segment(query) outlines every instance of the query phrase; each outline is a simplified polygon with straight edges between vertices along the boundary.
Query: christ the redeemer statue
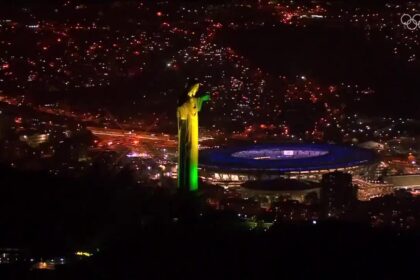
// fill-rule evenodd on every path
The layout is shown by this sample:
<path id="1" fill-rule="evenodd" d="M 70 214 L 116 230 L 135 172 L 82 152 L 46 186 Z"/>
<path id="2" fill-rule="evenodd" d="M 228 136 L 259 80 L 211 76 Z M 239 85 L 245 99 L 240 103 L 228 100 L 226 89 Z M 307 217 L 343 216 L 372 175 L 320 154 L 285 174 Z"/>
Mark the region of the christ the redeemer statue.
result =
<path id="1" fill-rule="evenodd" d="M 204 102 L 210 100 L 210 95 L 208 94 L 202 96 L 196 97 L 197 92 L 199 88 L 199 83 L 193 85 L 185 96 L 180 100 L 177 111 L 178 127 L 178 188 L 182 191 L 194 191 L 198 190 L 198 114 Z"/>

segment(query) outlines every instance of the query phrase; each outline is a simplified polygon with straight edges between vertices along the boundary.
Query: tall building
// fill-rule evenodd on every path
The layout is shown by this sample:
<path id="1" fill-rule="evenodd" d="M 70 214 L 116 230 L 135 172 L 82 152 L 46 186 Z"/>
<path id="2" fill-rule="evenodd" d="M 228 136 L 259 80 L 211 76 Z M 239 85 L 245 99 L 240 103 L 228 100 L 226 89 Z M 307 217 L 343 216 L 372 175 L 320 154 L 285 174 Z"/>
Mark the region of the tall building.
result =
<path id="1" fill-rule="evenodd" d="M 352 174 L 346 173 L 336 171 L 331 173 L 324 174 L 321 181 L 321 201 L 323 216 L 326 218 L 330 218 L 339 217 L 345 213 L 345 212 L 357 198 L 357 191 L 356 187 L 352 183 Z"/>

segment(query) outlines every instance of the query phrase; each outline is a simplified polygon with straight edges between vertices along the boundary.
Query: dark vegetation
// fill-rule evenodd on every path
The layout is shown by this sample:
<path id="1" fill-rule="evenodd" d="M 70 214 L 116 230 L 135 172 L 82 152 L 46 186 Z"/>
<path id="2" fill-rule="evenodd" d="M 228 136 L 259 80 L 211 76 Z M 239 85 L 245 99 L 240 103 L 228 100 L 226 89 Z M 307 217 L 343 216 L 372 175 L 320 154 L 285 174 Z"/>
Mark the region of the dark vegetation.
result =
<path id="1" fill-rule="evenodd" d="M 402 234 L 385 230 L 375 230 L 363 225 L 333 222 L 326 222 L 316 225 L 276 224 L 268 232 L 250 231 L 243 227 L 234 213 L 213 211 L 205 207 L 200 196 L 187 196 L 174 193 L 170 188 L 166 189 L 149 186 L 138 186 L 132 182 L 129 170 L 123 170 L 119 175 L 111 176 L 104 173 L 98 167 L 93 167 L 89 175 L 79 179 L 57 178 L 44 173 L 20 172 L 3 166 L 0 172 L 0 242 L 2 247 L 13 247 L 26 248 L 34 255 L 53 256 L 59 254 L 70 254 L 79 249 L 101 248 L 99 252 L 85 261 L 72 262 L 54 271 L 38 272 L 18 267 L 2 267 L 0 271 L 1 279 L 140 279 L 145 276 L 149 279 L 215 279 L 260 279 L 264 278 L 305 279 L 309 277 L 331 277 L 343 279 L 403 279 L 407 276 L 415 277 L 420 246 L 418 235 L 413 233 Z"/>

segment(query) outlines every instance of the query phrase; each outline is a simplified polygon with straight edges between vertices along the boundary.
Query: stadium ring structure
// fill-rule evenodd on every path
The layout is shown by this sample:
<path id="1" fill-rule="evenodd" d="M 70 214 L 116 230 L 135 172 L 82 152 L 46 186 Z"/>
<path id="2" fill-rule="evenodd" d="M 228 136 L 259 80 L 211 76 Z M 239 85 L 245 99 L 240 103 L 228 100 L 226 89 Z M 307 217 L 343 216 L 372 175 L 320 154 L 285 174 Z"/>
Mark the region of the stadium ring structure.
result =
<path id="1" fill-rule="evenodd" d="M 347 172 L 353 174 L 361 174 L 368 171 L 371 166 L 376 162 L 376 158 L 375 153 L 370 150 L 351 146 L 328 144 L 258 144 L 260 145 L 239 146 L 215 149 L 205 149 L 200 151 L 200 166 L 201 170 L 200 175 L 202 179 L 209 183 L 221 185 L 226 187 L 231 186 L 240 185 L 245 182 L 253 180 L 270 180 L 278 178 L 297 179 L 319 181 L 323 174 L 336 171 Z"/>

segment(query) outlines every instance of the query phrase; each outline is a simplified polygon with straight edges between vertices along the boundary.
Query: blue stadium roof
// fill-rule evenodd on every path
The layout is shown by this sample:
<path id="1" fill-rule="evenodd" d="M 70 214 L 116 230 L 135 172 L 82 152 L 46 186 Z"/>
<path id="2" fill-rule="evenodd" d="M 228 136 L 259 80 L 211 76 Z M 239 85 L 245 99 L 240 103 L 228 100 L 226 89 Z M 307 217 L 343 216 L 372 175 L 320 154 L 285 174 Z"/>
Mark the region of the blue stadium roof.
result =
<path id="1" fill-rule="evenodd" d="M 374 152 L 365 149 L 349 146 L 326 144 L 258 144 L 260 145 L 239 146 L 216 149 L 208 149 L 200 151 L 200 167 L 231 171 L 275 171 L 280 172 L 303 171 L 311 171 L 325 169 L 335 169 L 352 167 L 367 164 L 375 161 L 376 157 Z"/>

